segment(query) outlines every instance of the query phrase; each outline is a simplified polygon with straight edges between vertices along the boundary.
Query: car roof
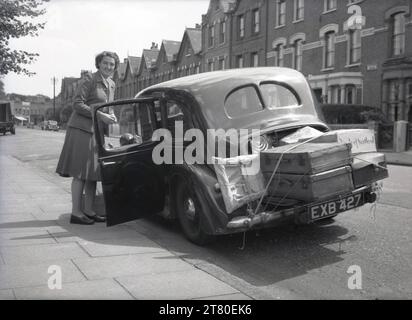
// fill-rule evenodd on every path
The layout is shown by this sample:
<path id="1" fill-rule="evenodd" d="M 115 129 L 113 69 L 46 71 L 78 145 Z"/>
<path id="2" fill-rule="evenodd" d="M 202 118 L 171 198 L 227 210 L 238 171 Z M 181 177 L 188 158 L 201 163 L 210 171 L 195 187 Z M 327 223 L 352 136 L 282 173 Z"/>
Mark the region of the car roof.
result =
<path id="1" fill-rule="evenodd" d="M 137 97 L 150 96 L 152 93 L 160 91 L 179 92 L 184 92 L 194 97 L 198 104 L 202 113 L 206 118 L 210 126 L 214 128 L 231 128 L 244 127 L 253 122 L 262 122 L 263 119 L 269 119 L 278 118 L 293 113 L 294 116 L 301 115 L 310 115 L 316 122 L 319 120 L 311 89 L 304 75 L 296 70 L 288 68 L 272 67 L 259 67 L 253 68 L 230 69 L 221 71 L 209 72 L 178 78 L 151 86 L 138 93 Z M 275 82 L 290 87 L 296 92 L 300 99 L 302 107 L 292 112 L 286 110 L 276 110 L 274 112 L 267 110 L 258 114 L 252 114 L 242 119 L 230 119 L 225 112 L 224 106 L 226 99 L 231 92 L 237 88 L 248 85 L 254 85 L 258 86 L 263 82 Z"/>
<path id="2" fill-rule="evenodd" d="M 274 80 L 273 81 L 285 82 L 291 85 L 305 81 L 303 75 L 299 72 L 293 69 L 277 67 L 258 67 L 254 68 L 230 69 L 226 70 L 202 73 L 175 79 L 160 83 L 152 86 L 142 91 L 142 93 L 150 90 L 164 88 L 172 88 L 178 90 L 182 90 L 195 92 L 212 83 L 227 83 L 222 88 L 236 87 L 242 84 L 250 84 L 252 79 L 255 82 Z"/>

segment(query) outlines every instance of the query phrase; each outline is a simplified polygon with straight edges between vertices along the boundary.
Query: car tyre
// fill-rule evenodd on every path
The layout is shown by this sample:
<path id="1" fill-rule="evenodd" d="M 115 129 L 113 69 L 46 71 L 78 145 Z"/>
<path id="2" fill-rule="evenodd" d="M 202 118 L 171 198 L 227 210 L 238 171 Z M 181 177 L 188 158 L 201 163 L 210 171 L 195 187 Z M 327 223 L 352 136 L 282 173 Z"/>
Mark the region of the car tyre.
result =
<path id="1" fill-rule="evenodd" d="M 188 240 L 198 245 L 202 246 L 208 244 L 214 240 L 213 236 L 205 233 L 202 228 L 201 223 L 201 216 L 203 213 L 202 209 L 195 191 L 191 188 L 189 183 L 185 182 L 180 182 L 177 187 L 176 194 L 176 207 L 177 215 L 178 219 L 185 236 Z"/>

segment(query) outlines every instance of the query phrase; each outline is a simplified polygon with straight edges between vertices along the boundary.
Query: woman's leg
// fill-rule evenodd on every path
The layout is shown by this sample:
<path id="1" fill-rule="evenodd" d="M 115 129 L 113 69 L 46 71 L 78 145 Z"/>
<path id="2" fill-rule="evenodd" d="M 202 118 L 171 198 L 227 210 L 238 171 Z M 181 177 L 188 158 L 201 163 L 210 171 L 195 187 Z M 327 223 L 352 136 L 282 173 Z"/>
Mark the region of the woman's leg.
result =
<path id="1" fill-rule="evenodd" d="M 93 210 L 94 200 L 95 202 L 96 186 L 96 181 L 91 181 L 87 180 L 86 179 L 84 188 L 85 190 L 85 206 L 84 211 L 88 216 L 92 216 L 96 215 L 95 211 Z"/>
<path id="2" fill-rule="evenodd" d="M 73 178 L 71 186 L 72 200 L 72 214 L 79 217 L 83 217 L 84 215 L 82 212 L 82 198 L 83 190 L 85 185 L 85 181 L 75 178 Z"/>

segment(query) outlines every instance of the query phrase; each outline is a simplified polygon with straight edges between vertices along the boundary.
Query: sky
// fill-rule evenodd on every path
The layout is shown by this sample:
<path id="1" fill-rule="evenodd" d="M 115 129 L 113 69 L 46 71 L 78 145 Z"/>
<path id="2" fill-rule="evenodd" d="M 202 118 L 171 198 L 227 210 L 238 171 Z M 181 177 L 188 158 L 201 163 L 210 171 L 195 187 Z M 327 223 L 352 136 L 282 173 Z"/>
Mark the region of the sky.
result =
<path id="1" fill-rule="evenodd" d="M 152 42 L 158 43 L 160 50 L 161 40 L 170 40 L 181 41 L 186 27 L 195 27 L 196 23 L 201 23 L 201 16 L 207 12 L 209 0 L 51 0 L 43 6 L 48 11 L 38 21 L 46 21 L 46 26 L 40 32 L 38 37 L 26 37 L 10 41 L 10 45 L 13 49 L 24 50 L 41 54 L 35 63 L 27 66 L 30 71 L 36 72 L 36 75 L 31 77 L 10 73 L 3 78 L 6 93 L 15 93 L 27 95 L 41 94 L 53 97 L 53 76 L 58 79 L 56 86 L 56 96 L 60 91 L 62 77 L 80 77 L 81 70 L 90 70 L 95 71 L 94 60 L 96 54 L 104 50 L 115 51 L 119 56 L 121 61 L 129 55 L 134 56 L 141 56 L 142 50 L 150 48 Z"/>

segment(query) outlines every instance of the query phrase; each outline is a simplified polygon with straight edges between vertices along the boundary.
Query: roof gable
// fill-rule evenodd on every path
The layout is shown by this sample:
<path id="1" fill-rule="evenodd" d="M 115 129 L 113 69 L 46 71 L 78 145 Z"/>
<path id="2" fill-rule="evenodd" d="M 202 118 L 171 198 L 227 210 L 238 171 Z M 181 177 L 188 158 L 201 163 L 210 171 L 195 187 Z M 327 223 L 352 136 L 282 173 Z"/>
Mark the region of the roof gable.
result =
<path id="1" fill-rule="evenodd" d="M 235 10 L 236 7 L 240 0 L 211 0 L 208 7 L 207 14 L 208 16 L 217 10 L 221 10 L 225 13 Z"/>
<path id="2" fill-rule="evenodd" d="M 202 48 L 201 43 L 202 38 L 201 29 L 193 28 L 186 28 L 177 56 L 180 57 L 184 54 L 184 49 L 188 46 L 190 46 L 193 52 L 193 54 L 198 54 L 200 53 Z"/>
<path id="3" fill-rule="evenodd" d="M 168 62 L 172 62 L 173 60 L 174 55 L 178 53 L 179 50 L 182 42 L 178 41 L 163 40 L 162 44 L 162 48 L 164 48 L 165 54 Z"/>
<path id="4" fill-rule="evenodd" d="M 202 48 L 201 45 L 202 38 L 201 29 L 191 28 L 187 28 L 186 31 L 187 34 L 191 44 L 193 50 L 195 54 L 196 54 L 200 53 Z"/>
<path id="5" fill-rule="evenodd" d="M 149 69 L 156 63 L 159 52 L 159 49 L 144 49 L 143 51 L 142 58 L 143 62 L 144 60 L 145 66 L 148 70 Z"/>

